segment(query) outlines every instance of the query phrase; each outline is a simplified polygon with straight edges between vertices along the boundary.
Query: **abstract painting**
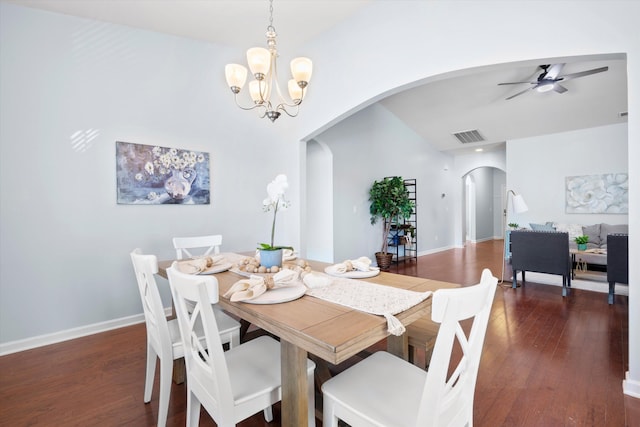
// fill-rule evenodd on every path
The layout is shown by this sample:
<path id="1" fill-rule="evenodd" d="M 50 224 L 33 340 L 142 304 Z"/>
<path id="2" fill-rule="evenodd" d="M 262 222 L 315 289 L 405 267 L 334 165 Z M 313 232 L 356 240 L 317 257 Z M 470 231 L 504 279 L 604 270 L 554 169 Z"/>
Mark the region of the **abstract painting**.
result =
<path id="1" fill-rule="evenodd" d="M 210 185 L 209 154 L 190 150 L 122 142 L 116 141 L 117 204 L 210 204 Z"/>
<path id="2" fill-rule="evenodd" d="M 591 175 L 566 177 L 566 213 L 620 214 L 628 213 L 628 173 L 608 173 L 610 174 Z"/>

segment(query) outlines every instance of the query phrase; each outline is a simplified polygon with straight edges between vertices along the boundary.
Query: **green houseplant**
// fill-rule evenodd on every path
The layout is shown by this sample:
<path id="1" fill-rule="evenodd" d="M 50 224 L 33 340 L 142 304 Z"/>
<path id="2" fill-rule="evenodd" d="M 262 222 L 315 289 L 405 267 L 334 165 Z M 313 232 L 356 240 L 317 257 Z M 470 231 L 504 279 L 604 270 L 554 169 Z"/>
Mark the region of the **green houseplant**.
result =
<path id="1" fill-rule="evenodd" d="M 380 181 L 375 181 L 369 191 L 371 225 L 376 224 L 378 220 L 383 220 L 381 250 L 375 254 L 378 262 L 378 266 L 382 269 L 388 269 L 392 258 L 393 254 L 388 253 L 388 237 L 390 232 L 392 220 L 397 220 L 409 218 L 414 209 L 414 202 L 409 198 L 409 194 L 404 184 L 404 180 L 400 177 L 387 177 Z"/>
<path id="2" fill-rule="evenodd" d="M 578 249 L 579 250 L 587 250 L 588 236 L 584 235 L 583 235 L 573 238 L 577 245 Z"/>

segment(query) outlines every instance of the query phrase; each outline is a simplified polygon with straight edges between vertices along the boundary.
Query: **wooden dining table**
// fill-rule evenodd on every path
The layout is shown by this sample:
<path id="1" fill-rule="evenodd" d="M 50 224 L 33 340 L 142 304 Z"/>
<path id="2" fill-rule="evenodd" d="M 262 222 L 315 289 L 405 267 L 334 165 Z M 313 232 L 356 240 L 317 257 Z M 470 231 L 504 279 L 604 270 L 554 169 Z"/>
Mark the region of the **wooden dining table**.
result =
<path id="1" fill-rule="evenodd" d="M 214 274 L 219 284 L 219 306 L 224 310 L 278 337 L 281 343 L 282 389 L 281 414 L 282 426 L 289 427 L 306 426 L 308 410 L 306 365 L 308 357 L 336 365 L 386 338 L 388 351 L 406 360 L 408 356 L 408 340 L 405 334 L 399 336 L 389 335 L 386 317 L 371 314 L 307 295 L 292 301 L 275 304 L 254 304 L 242 302 L 232 302 L 222 296 L 230 287 L 244 276 L 231 271 Z M 418 292 L 433 291 L 437 289 L 459 287 L 457 284 L 384 272 L 376 276 L 359 280 Z M 430 315 L 432 297 L 394 316 L 406 326 L 423 316 Z M 313 271 L 322 271 L 331 264 L 307 260 Z M 166 272 L 173 260 L 159 261 L 159 275 L 166 278 Z M 326 367 L 316 367 L 327 371 Z"/>

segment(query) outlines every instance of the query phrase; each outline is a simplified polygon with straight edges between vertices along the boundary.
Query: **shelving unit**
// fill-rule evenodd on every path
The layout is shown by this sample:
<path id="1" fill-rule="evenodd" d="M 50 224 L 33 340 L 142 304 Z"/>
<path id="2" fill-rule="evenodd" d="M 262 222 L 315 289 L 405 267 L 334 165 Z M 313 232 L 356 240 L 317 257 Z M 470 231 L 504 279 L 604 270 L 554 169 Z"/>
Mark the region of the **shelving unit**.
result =
<path id="1" fill-rule="evenodd" d="M 404 184 L 409 194 L 409 198 L 413 201 L 415 207 L 410 217 L 406 219 L 397 220 L 392 220 L 391 226 L 391 230 L 388 237 L 389 252 L 394 254 L 392 262 L 396 263 L 410 261 L 417 261 L 417 211 L 416 198 L 417 192 L 416 179 L 405 179 Z"/>

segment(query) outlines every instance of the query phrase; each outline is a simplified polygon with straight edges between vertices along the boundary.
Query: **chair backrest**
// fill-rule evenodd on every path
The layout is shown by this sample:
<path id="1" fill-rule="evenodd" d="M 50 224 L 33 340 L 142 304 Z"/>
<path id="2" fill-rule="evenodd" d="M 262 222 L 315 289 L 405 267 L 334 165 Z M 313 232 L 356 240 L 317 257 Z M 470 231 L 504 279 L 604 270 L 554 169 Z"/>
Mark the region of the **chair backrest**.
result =
<path id="1" fill-rule="evenodd" d="M 628 284 L 628 234 L 609 234 L 607 237 L 607 281 Z"/>
<path id="2" fill-rule="evenodd" d="M 571 270 L 571 258 L 569 248 L 569 237 L 567 232 L 527 231 L 515 230 L 510 233 L 511 252 L 512 256 L 511 262 L 513 271 L 530 271 L 554 274 L 569 275 Z"/>
<path id="3" fill-rule="evenodd" d="M 217 425 L 235 425 L 234 414 L 234 403 L 230 380 L 212 304 L 217 302 L 214 296 L 218 296 L 218 283 L 216 277 L 208 276 L 187 275 L 178 271 L 175 262 L 167 271 L 181 334 L 184 350 L 187 375 L 187 384 L 191 390 L 205 406 Z M 200 322 L 203 327 L 206 346 L 199 340 L 195 329 Z"/>
<path id="4" fill-rule="evenodd" d="M 213 252 L 215 254 L 219 254 L 221 243 L 222 245 L 222 235 L 209 235 L 205 236 L 183 237 L 173 237 L 173 244 L 176 251 L 176 259 L 191 258 L 200 255 L 209 255 Z M 206 248 L 203 253 L 192 253 L 191 249 L 202 249 Z"/>
<path id="5" fill-rule="evenodd" d="M 480 284 L 468 287 L 438 290 L 433 294 L 432 309 L 432 320 L 440 324 L 429 367 L 422 397 L 422 401 L 416 425 L 427 426 L 451 426 L 472 425 L 473 405 L 476 380 L 486 331 L 498 280 L 486 268 L 482 274 Z M 453 352 L 456 339 L 461 351 L 461 357 L 452 373 L 448 375 L 450 365 L 458 360 L 454 356 L 458 351 Z M 464 331 L 460 322 L 474 317 L 468 336 Z"/>
<path id="6" fill-rule="evenodd" d="M 158 354 L 166 352 L 166 356 L 172 358 L 172 342 L 165 312 L 155 279 L 155 275 L 158 271 L 157 259 L 155 255 L 144 255 L 141 250 L 138 248 L 133 250 L 130 254 L 139 290 L 144 313 L 148 339 Z"/>

